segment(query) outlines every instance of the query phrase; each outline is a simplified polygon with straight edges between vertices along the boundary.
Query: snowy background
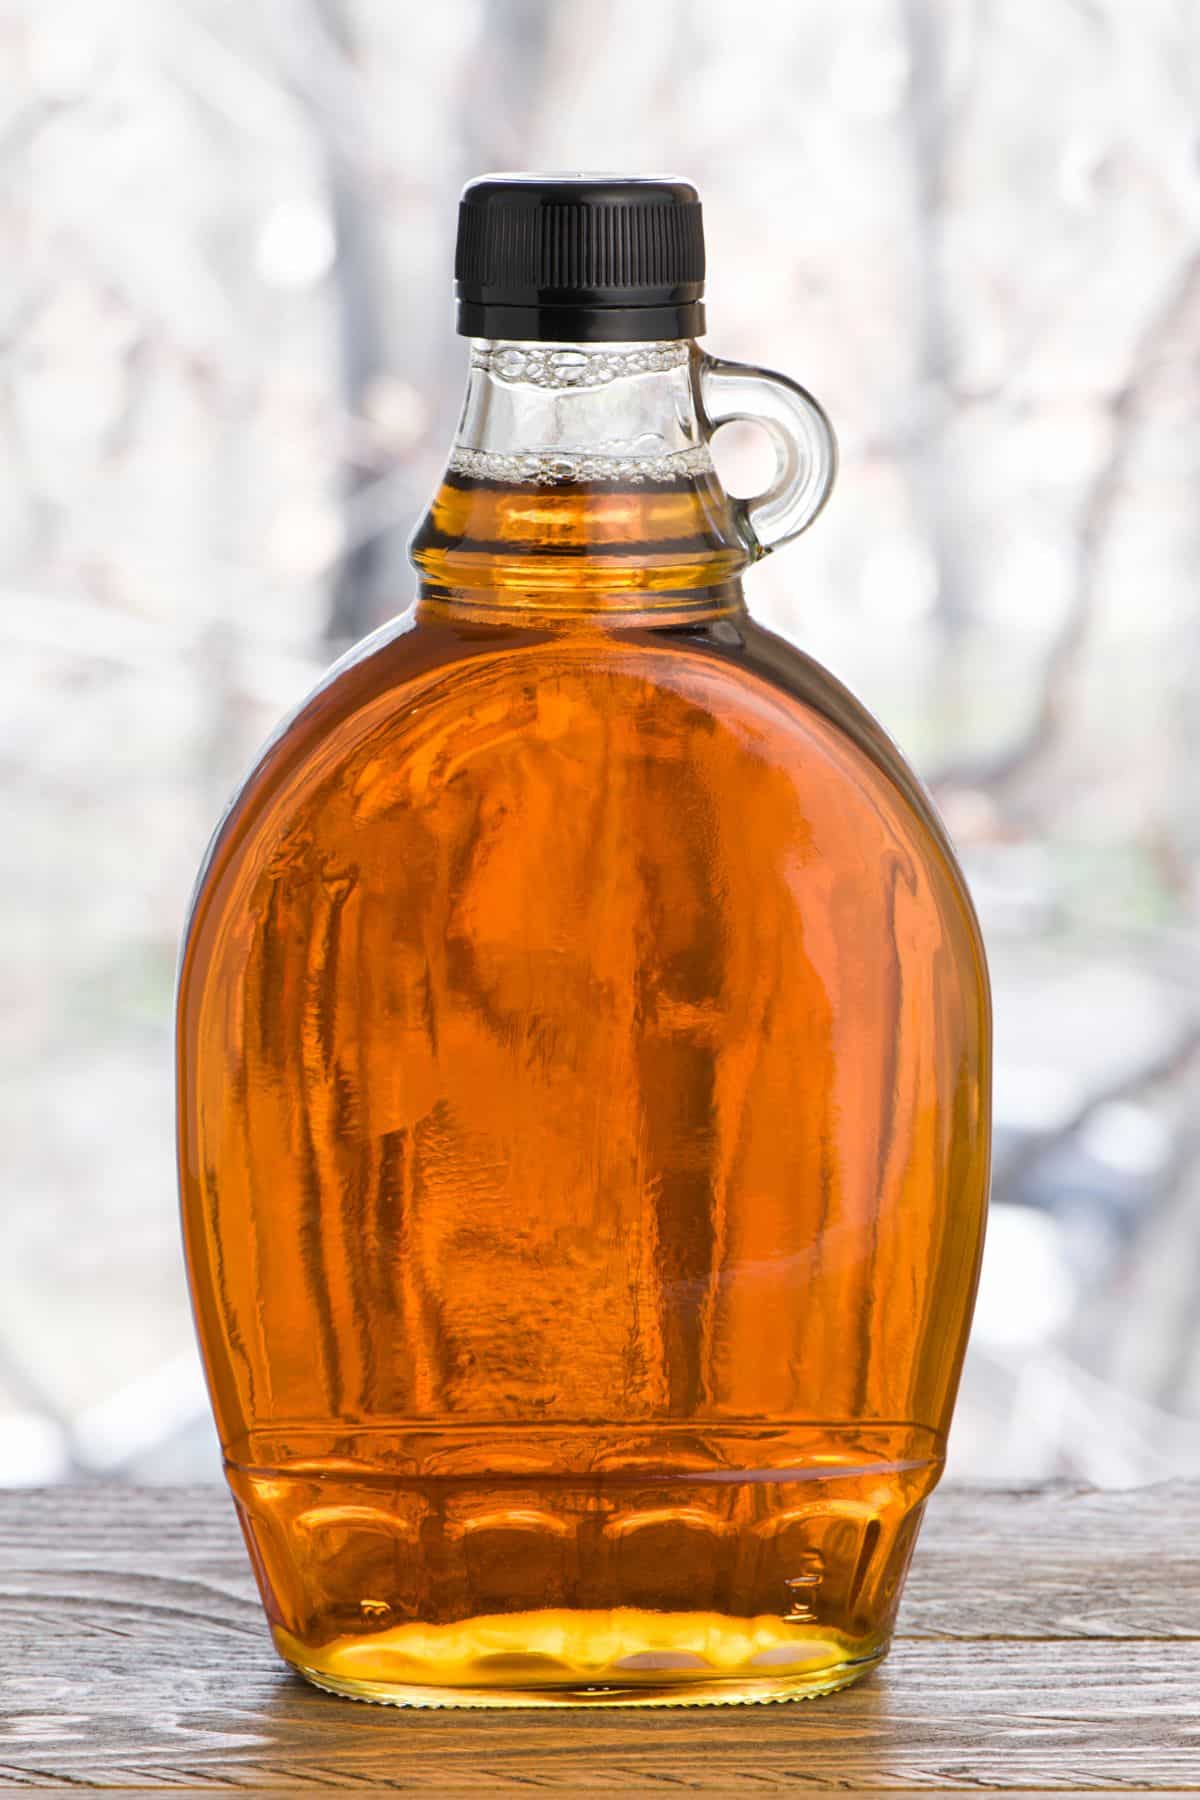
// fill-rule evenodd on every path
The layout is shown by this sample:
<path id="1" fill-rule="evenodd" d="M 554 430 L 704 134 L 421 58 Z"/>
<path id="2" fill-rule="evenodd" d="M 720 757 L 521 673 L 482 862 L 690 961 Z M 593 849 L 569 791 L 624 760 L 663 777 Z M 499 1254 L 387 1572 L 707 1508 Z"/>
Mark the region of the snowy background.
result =
<path id="1" fill-rule="evenodd" d="M 844 472 L 813 536 L 752 575 L 752 609 L 829 664 L 878 713 L 933 787 L 973 878 L 997 989 L 997 1161 L 987 1268 L 951 1458 L 958 1477 L 1018 1481 L 1060 1473 L 1120 1485 L 1200 1469 L 1200 520 L 1200 11 L 1180 0 L 1059 0 L 1008 8 L 983 0 L 448 0 L 434 7 L 361 0 L 0 0 L 0 440 L 0 760 L 7 827 L 0 842 L 0 1481 L 206 1478 L 218 1472 L 183 1284 L 175 1210 L 169 1017 L 177 937 L 196 865 L 219 809 L 269 727 L 346 643 L 408 601 L 404 540 L 436 480 L 466 366 L 449 295 L 456 194 L 465 178 L 491 168 L 671 170 L 697 181 L 706 204 L 711 349 L 781 367 L 815 389 L 839 426 Z M 746 488 L 761 447 L 742 440 L 725 453 Z"/>

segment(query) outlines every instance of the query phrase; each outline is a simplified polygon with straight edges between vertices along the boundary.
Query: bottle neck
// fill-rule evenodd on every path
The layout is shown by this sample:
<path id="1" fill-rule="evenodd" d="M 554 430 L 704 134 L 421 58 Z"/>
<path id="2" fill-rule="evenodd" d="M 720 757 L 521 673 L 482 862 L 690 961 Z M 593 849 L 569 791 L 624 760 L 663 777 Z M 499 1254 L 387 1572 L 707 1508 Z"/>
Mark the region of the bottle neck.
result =
<path id="1" fill-rule="evenodd" d="M 471 366 L 461 418 L 443 482 L 410 548 L 426 604 L 518 613 L 695 615 L 741 608 L 740 573 L 752 558 L 738 531 L 733 507 L 715 475 L 698 390 L 699 351 L 690 340 L 601 345 L 472 340 Z"/>

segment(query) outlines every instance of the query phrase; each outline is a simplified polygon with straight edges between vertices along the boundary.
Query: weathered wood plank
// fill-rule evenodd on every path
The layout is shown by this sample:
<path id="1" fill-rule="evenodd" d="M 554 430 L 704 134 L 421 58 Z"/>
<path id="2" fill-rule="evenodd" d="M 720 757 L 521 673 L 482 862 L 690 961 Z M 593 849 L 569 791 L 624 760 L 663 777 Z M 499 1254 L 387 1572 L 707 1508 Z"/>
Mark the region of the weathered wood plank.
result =
<path id="1" fill-rule="evenodd" d="M 881 1674 L 850 1691 L 813 1704 L 648 1713 L 406 1713 L 339 1702 L 310 1690 L 275 1661 L 226 1497 L 215 1491 L 88 1489 L 0 1497 L 0 1792 L 99 1787 L 190 1791 L 429 1791 L 440 1795 L 539 1791 L 720 1794 L 831 1789 L 877 1791 L 1200 1789 L 1200 1566 L 1193 1553 L 1200 1521 L 1200 1486 L 1176 1484 L 1125 1495 L 1055 1489 L 1026 1494 L 947 1491 L 934 1503 L 911 1578 L 898 1644 Z"/>
<path id="2" fill-rule="evenodd" d="M 947 1489 L 934 1496 L 921 1537 L 900 1625 L 903 1636 L 1020 1637 L 1200 1637 L 1200 1570 L 1193 1537 L 1200 1517 L 1200 1487 L 1174 1482 L 1120 1493 L 1059 1485 L 1025 1492 Z"/>

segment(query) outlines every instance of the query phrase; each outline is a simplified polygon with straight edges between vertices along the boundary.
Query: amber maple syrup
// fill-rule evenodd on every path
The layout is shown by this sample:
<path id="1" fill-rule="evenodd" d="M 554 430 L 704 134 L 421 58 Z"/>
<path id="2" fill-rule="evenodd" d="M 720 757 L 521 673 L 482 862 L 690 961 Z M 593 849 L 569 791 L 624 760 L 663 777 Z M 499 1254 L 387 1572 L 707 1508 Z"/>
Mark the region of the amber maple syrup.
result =
<path id="1" fill-rule="evenodd" d="M 433 1705 L 702 1704 L 818 1694 L 852 1681 L 885 1653 L 924 1503 L 941 1471 L 978 1268 L 988 1164 L 988 993 L 978 929 L 953 855 L 927 798 L 883 733 L 831 676 L 747 615 L 740 583 L 768 528 L 794 534 L 824 492 L 802 458 L 758 514 L 724 494 L 706 447 L 717 403 L 738 414 L 761 392 L 780 420 L 819 418 L 800 389 L 668 344 L 478 344 L 460 442 L 413 547 L 418 603 L 344 661 L 275 736 L 218 831 L 195 896 L 181 971 L 178 1018 L 181 1188 L 193 1297 L 228 1472 L 279 1651 L 314 1682 L 357 1697 Z"/>

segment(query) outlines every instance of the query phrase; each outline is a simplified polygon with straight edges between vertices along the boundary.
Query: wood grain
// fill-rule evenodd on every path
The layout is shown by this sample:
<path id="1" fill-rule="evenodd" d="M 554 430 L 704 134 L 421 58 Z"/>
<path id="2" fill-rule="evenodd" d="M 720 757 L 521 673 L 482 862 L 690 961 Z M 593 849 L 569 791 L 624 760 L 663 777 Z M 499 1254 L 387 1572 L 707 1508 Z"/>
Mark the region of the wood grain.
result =
<path id="1" fill-rule="evenodd" d="M 1200 1485 L 1176 1483 L 1126 1494 L 1056 1488 L 1026 1493 L 947 1490 L 933 1502 L 910 1580 L 897 1646 L 881 1672 L 857 1688 L 810 1704 L 648 1713 L 408 1713 L 341 1702 L 309 1689 L 275 1660 L 226 1496 L 216 1490 L 86 1488 L 0 1496 L 0 1793 L 92 1787 L 213 1793 L 354 1790 L 453 1794 L 592 1793 L 725 1795 L 802 1789 L 868 1793 L 1200 1789 Z"/>

